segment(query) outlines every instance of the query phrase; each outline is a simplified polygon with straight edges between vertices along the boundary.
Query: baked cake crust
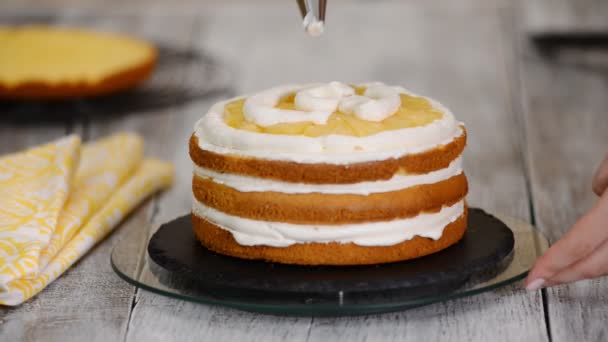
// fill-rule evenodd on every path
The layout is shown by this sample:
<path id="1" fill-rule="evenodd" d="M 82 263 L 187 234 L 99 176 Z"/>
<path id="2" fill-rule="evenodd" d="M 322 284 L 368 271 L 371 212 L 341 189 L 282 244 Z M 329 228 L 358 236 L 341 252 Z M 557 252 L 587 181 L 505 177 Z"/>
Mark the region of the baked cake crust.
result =
<path id="1" fill-rule="evenodd" d="M 467 180 L 463 172 L 448 179 L 435 183 L 415 186 L 396 191 L 368 194 L 370 195 L 308 193 L 304 194 L 293 194 L 274 192 L 240 192 L 225 185 L 216 183 L 211 180 L 194 176 L 192 188 L 195 198 L 204 204 L 227 214 L 256 220 L 305 224 L 334 224 L 385 221 L 416 216 L 422 212 L 437 212 L 445 205 L 450 206 L 464 198 L 468 190 Z"/>
<path id="2" fill-rule="evenodd" d="M 155 49 L 149 59 L 141 62 L 140 64 L 116 73 L 107 76 L 101 80 L 93 83 L 87 81 L 51 83 L 40 81 L 28 81 L 15 86 L 7 86 L 0 81 L 0 98 L 28 100 L 37 99 L 64 99 L 77 97 L 94 96 L 99 96 L 131 88 L 146 80 L 150 75 L 154 68 L 157 60 L 157 53 Z"/>
<path id="3" fill-rule="evenodd" d="M 247 259 L 255 259 L 281 263 L 305 265 L 361 265 L 387 263 L 417 258 L 437 252 L 454 244 L 462 238 L 466 229 L 467 217 L 466 205 L 463 214 L 453 222 L 446 226 L 441 237 L 437 240 L 417 236 L 412 239 L 390 246 L 360 246 L 353 243 L 316 243 L 296 244 L 286 247 L 254 246 L 244 246 L 237 243 L 230 232 L 225 230 L 193 213 L 192 217 L 194 229 L 197 238 L 206 248 L 221 254 Z"/>
<path id="4" fill-rule="evenodd" d="M 323 184 L 345 184 L 381 180 L 387 180 L 394 176 L 400 169 L 410 174 L 424 174 L 448 167 L 450 163 L 461 155 L 466 144 L 466 129 L 461 125 L 463 133 L 448 144 L 423 152 L 415 154 L 409 154 L 397 159 L 393 158 L 379 161 L 355 163 L 342 165 L 321 163 L 309 164 L 275 160 L 268 160 L 232 155 L 224 155 L 201 149 L 198 143 L 198 138 L 193 134 L 189 141 L 189 150 L 192 161 L 199 166 L 223 173 L 237 174 L 296 183 Z"/>

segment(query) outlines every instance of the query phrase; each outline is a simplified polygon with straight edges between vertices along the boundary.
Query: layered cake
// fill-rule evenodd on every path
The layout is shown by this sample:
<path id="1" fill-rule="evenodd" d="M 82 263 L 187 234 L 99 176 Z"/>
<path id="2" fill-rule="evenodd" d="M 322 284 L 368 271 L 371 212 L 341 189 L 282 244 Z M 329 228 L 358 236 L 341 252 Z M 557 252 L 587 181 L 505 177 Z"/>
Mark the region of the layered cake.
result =
<path id="1" fill-rule="evenodd" d="M 195 234 L 205 247 L 218 253 L 235 257 L 305 265 L 355 265 L 393 262 L 424 256 L 441 250 L 459 241 L 466 230 L 467 210 L 465 199 L 468 189 L 467 180 L 463 172 L 461 155 L 466 143 L 466 131 L 449 110 L 433 99 L 417 95 L 403 88 L 376 83 L 350 85 L 332 82 L 327 84 L 287 85 L 218 103 L 197 123 L 189 143 L 190 155 L 194 164 L 192 217 Z"/>

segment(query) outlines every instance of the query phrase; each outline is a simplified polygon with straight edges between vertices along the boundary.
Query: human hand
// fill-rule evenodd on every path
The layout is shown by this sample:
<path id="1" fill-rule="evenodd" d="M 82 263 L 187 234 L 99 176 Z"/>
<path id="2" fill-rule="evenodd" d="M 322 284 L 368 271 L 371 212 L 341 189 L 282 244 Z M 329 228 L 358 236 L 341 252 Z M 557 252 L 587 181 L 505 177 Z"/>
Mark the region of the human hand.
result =
<path id="1" fill-rule="evenodd" d="M 605 192 L 608 187 L 608 154 L 607 154 L 595 173 L 594 179 L 592 185 L 593 190 L 599 197 Z"/>
<path id="2" fill-rule="evenodd" d="M 577 221 L 572 228 L 543 255 L 539 258 L 527 277 L 525 284 L 527 290 L 533 291 L 545 287 L 587 279 L 593 278 L 608 274 L 608 154 L 596 172 L 593 182 L 593 190 L 600 198 L 591 210 Z"/>

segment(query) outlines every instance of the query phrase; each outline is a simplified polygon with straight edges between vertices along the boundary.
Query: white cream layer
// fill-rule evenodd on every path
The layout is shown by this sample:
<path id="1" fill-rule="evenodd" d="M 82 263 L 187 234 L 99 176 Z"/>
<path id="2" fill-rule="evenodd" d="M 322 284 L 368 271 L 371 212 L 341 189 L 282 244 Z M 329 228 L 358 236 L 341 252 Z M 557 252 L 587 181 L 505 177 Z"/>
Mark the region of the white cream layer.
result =
<path id="1" fill-rule="evenodd" d="M 443 117 L 424 126 L 386 131 L 364 137 L 359 137 L 340 135 L 331 135 L 316 137 L 259 133 L 234 128 L 227 125 L 223 119 L 224 106 L 228 103 L 248 96 L 244 96 L 215 104 L 206 115 L 197 122 L 194 129 L 201 149 L 217 153 L 271 160 L 293 161 L 299 163 L 323 163 L 339 165 L 361 162 L 378 161 L 426 151 L 451 142 L 457 137 L 463 135 L 463 128 L 448 109 L 436 101 L 426 97 L 433 107 L 443 112 Z M 315 85 L 289 85 L 274 89 L 287 89 L 291 91 L 309 88 Z M 419 96 L 402 88 L 397 88 L 400 92 L 415 96 Z"/>
<path id="2" fill-rule="evenodd" d="M 391 246 L 413 238 L 419 236 L 437 240 L 442 236 L 444 228 L 463 214 L 464 208 L 464 200 L 448 207 L 443 207 L 438 213 L 425 213 L 409 218 L 390 221 L 339 225 L 304 225 L 276 222 L 258 221 L 229 215 L 207 206 L 193 198 L 193 212 L 199 216 L 230 232 L 239 244 L 247 246 L 254 246 L 263 245 L 277 247 L 285 247 L 299 243 L 326 243 L 330 242 L 347 243 L 352 243 L 363 246 Z"/>
<path id="3" fill-rule="evenodd" d="M 345 194 L 368 195 L 372 193 L 380 193 L 400 190 L 418 185 L 433 184 L 445 180 L 462 173 L 462 157 L 458 157 L 446 168 L 434 171 L 426 174 L 414 175 L 405 175 L 397 174 L 390 179 L 385 181 L 371 181 L 348 184 L 316 184 L 294 183 L 280 181 L 241 175 L 225 173 L 220 173 L 194 164 L 194 174 L 203 178 L 210 178 L 216 183 L 222 184 L 242 192 L 276 192 L 294 194 L 319 193 L 328 194 Z"/>

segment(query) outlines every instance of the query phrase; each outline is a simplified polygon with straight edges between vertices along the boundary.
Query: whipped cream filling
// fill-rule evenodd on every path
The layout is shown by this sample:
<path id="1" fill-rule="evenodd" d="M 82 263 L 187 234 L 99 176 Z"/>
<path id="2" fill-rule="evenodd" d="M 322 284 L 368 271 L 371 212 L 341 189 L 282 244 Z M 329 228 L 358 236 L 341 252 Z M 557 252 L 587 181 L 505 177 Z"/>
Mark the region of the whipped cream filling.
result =
<path id="1" fill-rule="evenodd" d="M 294 183 L 234 174 L 224 173 L 220 173 L 194 164 L 194 174 L 199 177 L 211 179 L 213 182 L 225 185 L 241 192 L 276 192 L 294 194 L 319 193 L 328 194 L 345 194 L 368 195 L 372 193 L 380 193 L 400 190 L 418 185 L 431 184 L 446 180 L 462 173 L 462 157 L 459 157 L 452 161 L 448 167 L 425 174 L 413 175 L 396 174 L 391 179 L 383 181 L 371 181 L 348 184 L 316 184 Z"/>
<path id="2" fill-rule="evenodd" d="M 390 221 L 337 225 L 304 225 L 276 222 L 258 221 L 229 215 L 207 206 L 193 198 L 193 212 L 220 227 L 230 232 L 238 243 L 245 246 L 254 246 L 263 245 L 277 247 L 285 247 L 299 243 L 327 243 L 331 242 L 346 243 L 352 243 L 362 246 L 391 246 L 418 236 L 429 238 L 436 240 L 441 237 L 446 226 L 456 220 L 463 214 L 465 205 L 463 200 L 451 206 L 445 206 L 437 213 L 423 213 L 414 217 Z"/>

